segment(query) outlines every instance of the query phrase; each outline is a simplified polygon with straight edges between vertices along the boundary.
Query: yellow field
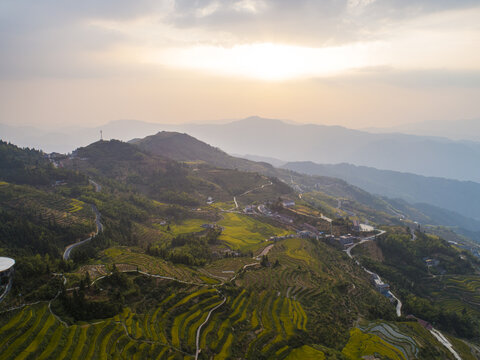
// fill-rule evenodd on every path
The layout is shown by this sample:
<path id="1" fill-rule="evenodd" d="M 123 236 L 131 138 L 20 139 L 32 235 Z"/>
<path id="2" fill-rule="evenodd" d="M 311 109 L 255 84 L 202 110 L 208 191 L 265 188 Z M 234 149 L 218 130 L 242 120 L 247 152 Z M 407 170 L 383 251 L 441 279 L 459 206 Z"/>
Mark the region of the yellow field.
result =
<path id="1" fill-rule="evenodd" d="M 201 219 L 188 219 L 181 222 L 183 223 L 177 224 L 172 224 L 171 223 L 170 228 L 172 235 L 177 235 L 204 231 L 202 230 L 206 230 L 200 226 L 203 224 L 208 223 L 208 221 Z M 166 225 L 165 228 L 166 230 Z"/>
<path id="2" fill-rule="evenodd" d="M 393 360 L 406 360 L 401 351 L 395 347 L 389 344 L 376 335 L 362 333 L 361 329 L 355 328 L 350 331 L 350 338 L 347 344 L 341 352 L 349 359 L 360 359 L 364 356 L 379 354 Z"/>
<path id="3" fill-rule="evenodd" d="M 325 359 L 325 356 L 323 352 L 315 349 L 314 348 L 307 345 L 305 345 L 301 347 L 293 350 L 285 359 L 288 360 L 321 360 Z"/>
<path id="4" fill-rule="evenodd" d="M 75 199 L 71 199 L 69 206 L 70 204 L 70 206 L 68 210 L 69 213 L 73 213 L 82 210 L 83 208 L 84 203 L 82 201 Z"/>
<path id="5" fill-rule="evenodd" d="M 286 255 L 287 255 L 292 258 L 303 261 L 310 265 L 312 258 L 311 254 L 306 250 L 305 246 L 305 242 L 300 239 L 296 238 L 291 238 L 293 239 L 288 239 L 283 243 L 287 246 Z"/>
<path id="6" fill-rule="evenodd" d="M 287 234 L 288 231 L 254 219 L 254 218 L 244 215 L 233 213 L 225 213 L 223 219 L 217 223 L 225 229 L 219 239 L 225 242 L 234 249 L 249 250 L 258 247 L 258 244 L 262 244 L 265 240 L 271 236 L 279 236 Z"/>

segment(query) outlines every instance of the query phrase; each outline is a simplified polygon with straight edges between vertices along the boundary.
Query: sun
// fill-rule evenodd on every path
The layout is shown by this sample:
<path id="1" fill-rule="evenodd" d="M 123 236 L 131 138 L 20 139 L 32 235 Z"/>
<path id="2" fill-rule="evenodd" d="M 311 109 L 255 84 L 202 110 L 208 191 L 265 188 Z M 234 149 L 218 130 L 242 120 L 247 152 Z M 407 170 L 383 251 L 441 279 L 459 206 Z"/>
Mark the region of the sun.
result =
<path id="1" fill-rule="evenodd" d="M 270 81 L 278 81 L 306 77 L 324 76 L 333 75 L 354 68 L 369 66 L 368 47 L 361 45 L 316 48 L 268 43 L 238 45 L 231 47 L 203 46 L 197 46 L 186 48 L 167 49 L 157 53 L 152 61 L 173 67 L 199 70 L 223 76 L 234 76 L 252 78 Z"/>

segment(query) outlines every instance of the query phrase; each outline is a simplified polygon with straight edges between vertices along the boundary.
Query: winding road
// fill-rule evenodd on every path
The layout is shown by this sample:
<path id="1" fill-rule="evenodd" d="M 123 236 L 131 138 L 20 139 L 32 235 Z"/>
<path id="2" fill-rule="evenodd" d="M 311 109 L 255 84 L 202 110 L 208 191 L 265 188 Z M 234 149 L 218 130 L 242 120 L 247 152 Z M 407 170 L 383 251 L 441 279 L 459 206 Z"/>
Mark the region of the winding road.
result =
<path id="1" fill-rule="evenodd" d="M 229 211 L 240 208 L 239 207 L 239 205 L 237 201 L 237 197 L 243 196 L 248 194 L 256 190 L 262 189 L 266 187 L 266 186 L 270 186 L 274 184 L 270 181 L 268 182 L 270 183 L 264 184 L 256 188 L 254 188 L 250 190 L 248 190 L 241 194 L 233 197 L 233 200 L 235 204 L 235 207 L 229 210 Z"/>
<path id="2" fill-rule="evenodd" d="M 382 235 L 386 233 L 386 231 L 382 230 L 379 231 L 381 232 L 377 234 L 363 239 L 359 242 L 354 244 L 345 250 L 344 250 L 348 256 L 352 259 L 354 258 L 351 254 L 351 250 L 357 246 L 366 242 L 374 240 L 376 237 Z M 397 301 L 396 309 L 396 313 L 399 318 L 401 314 L 402 303 L 399 298 L 394 295 L 390 290 L 389 293 L 392 297 L 394 299 Z M 367 269 L 363 266 L 362 267 L 365 272 L 366 272 L 371 275 L 376 275 L 380 281 L 382 281 L 380 277 L 375 273 Z M 356 263 L 361 266 L 361 264 L 355 259 Z"/>
<path id="3" fill-rule="evenodd" d="M 443 345 L 450 351 L 457 360 L 462 360 L 462 359 L 459 355 L 453 348 L 453 346 L 449 341 L 442 333 L 437 330 L 433 328 L 429 330 L 432 335 Z"/>
<path id="4" fill-rule="evenodd" d="M 63 259 L 65 260 L 69 260 L 71 253 L 71 251 L 75 248 L 84 244 L 88 242 L 99 233 L 103 231 L 103 226 L 100 221 L 101 215 L 95 205 L 91 204 L 93 212 L 94 211 L 96 218 L 95 220 L 97 229 L 94 235 L 93 235 L 88 238 L 78 242 L 71 244 L 66 247 L 63 255 Z"/>

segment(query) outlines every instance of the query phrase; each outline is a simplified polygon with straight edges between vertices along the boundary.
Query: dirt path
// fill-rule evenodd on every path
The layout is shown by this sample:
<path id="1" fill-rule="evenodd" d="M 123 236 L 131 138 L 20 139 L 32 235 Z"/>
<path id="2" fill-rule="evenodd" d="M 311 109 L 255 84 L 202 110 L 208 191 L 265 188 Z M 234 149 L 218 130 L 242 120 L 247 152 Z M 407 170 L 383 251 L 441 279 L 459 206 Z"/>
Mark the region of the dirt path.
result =
<path id="1" fill-rule="evenodd" d="M 258 256 L 254 257 L 254 259 L 259 260 L 261 260 L 262 256 L 264 256 L 268 254 L 270 250 L 274 247 L 274 244 L 270 244 L 272 245 L 269 245 L 262 250 L 262 251 Z"/>

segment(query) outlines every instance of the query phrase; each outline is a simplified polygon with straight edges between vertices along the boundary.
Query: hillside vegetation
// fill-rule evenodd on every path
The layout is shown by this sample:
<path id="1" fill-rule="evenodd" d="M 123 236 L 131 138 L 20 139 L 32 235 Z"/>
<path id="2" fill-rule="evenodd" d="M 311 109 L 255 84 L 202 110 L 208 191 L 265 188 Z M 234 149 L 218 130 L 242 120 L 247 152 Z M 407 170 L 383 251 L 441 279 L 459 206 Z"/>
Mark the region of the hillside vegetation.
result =
<path id="1" fill-rule="evenodd" d="M 453 354 L 416 321 L 397 316 L 394 303 L 375 289 L 368 273 L 328 238 L 298 231 L 307 228 L 340 235 L 352 231 L 352 219 L 371 219 L 379 224 L 389 224 L 386 234 L 371 242 L 383 256 L 372 257 L 362 246 L 358 247 L 362 264 L 382 274 L 392 285 L 408 312 L 439 324 L 463 359 L 473 358 L 478 336 L 474 329 L 478 324 L 476 301 L 478 261 L 438 238 L 418 233 L 417 243 L 408 243 L 410 233 L 403 227 L 393 227 L 399 221 L 388 203 L 340 180 L 306 176 L 283 170 L 281 179 L 250 171 L 215 166 L 205 161 L 179 161 L 121 141 L 101 141 L 79 149 L 71 156 L 57 156 L 50 160 L 40 153 L 6 144 L 4 150 L 9 160 L 17 163 L 16 171 L 0 177 L 1 255 L 12 256 L 16 261 L 13 287 L 0 305 L 0 359 L 48 358 L 63 359 L 219 359 L 239 358 L 260 359 L 356 359 L 366 356 L 395 359 L 454 359 Z M 45 180 L 29 183 L 14 179 L 26 170 L 50 174 Z M 450 306 L 451 310 L 442 314 L 430 297 L 439 292 L 440 283 L 451 288 L 438 302 Z M 436 269 L 422 268 L 424 256 L 437 257 L 449 276 Z M 73 248 L 69 257 L 63 256 L 67 246 L 89 237 L 93 234 L 91 239 Z M 421 286 L 423 277 L 438 279 Z M 286 200 L 295 200 L 295 205 L 283 205 Z"/>

